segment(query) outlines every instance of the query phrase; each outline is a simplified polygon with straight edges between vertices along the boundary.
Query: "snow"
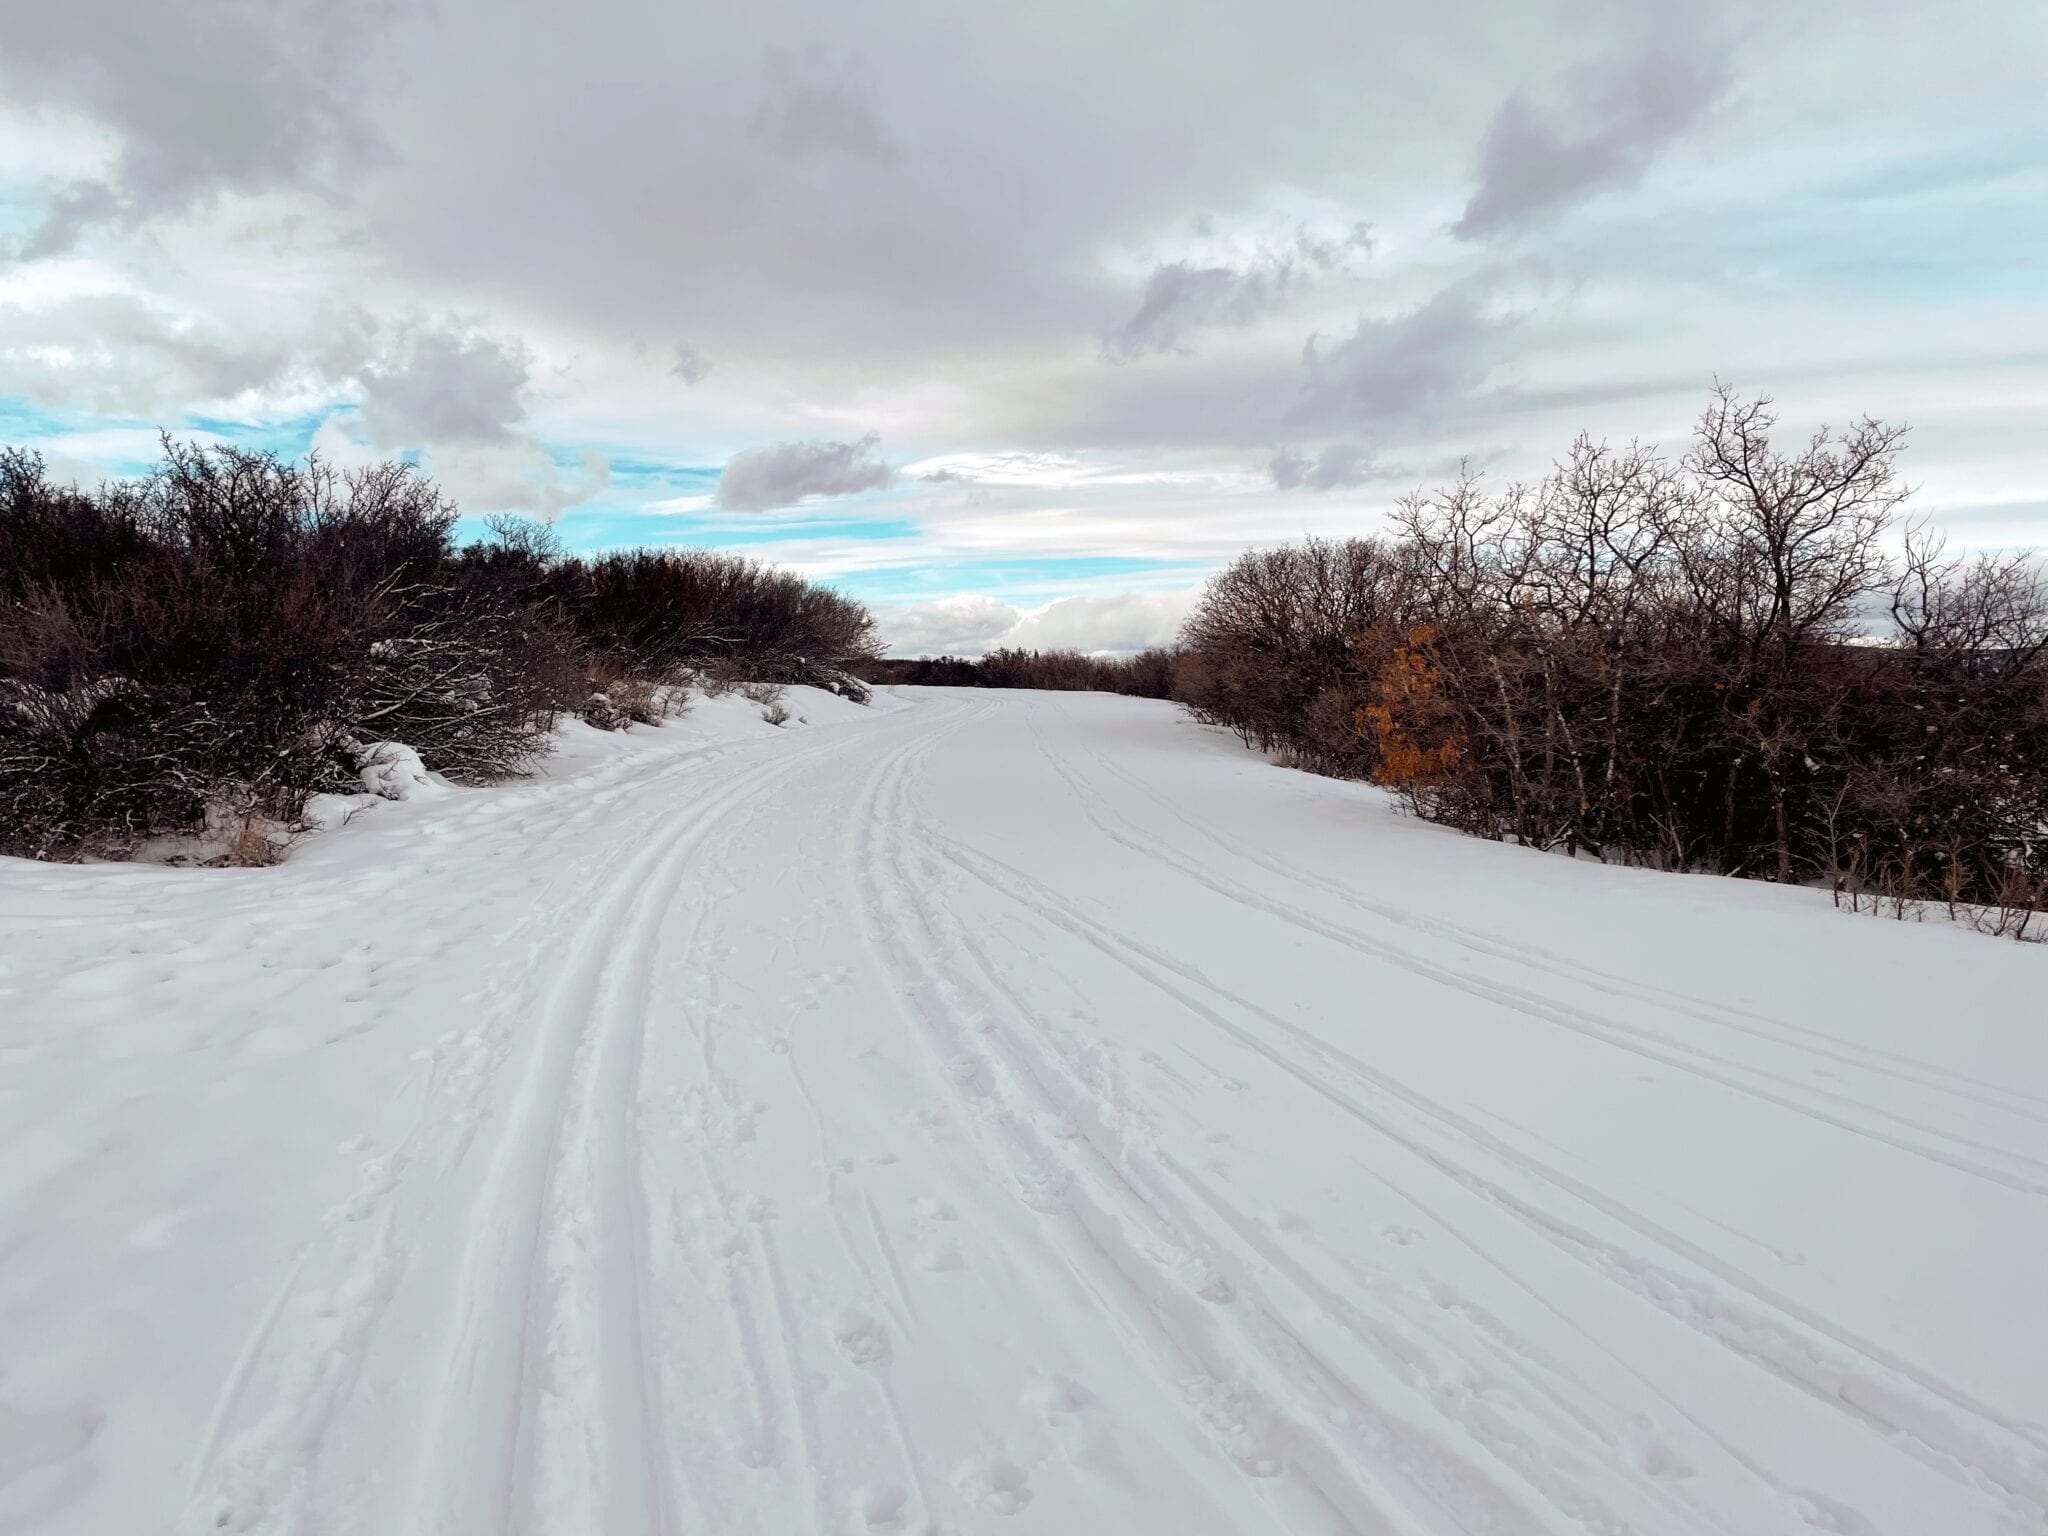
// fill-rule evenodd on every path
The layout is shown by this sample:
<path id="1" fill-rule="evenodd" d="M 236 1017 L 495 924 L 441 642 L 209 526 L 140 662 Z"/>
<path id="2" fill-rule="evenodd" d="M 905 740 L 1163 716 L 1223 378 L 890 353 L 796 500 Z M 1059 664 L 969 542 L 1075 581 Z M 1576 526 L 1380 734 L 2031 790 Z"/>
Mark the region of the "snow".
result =
<path id="1" fill-rule="evenodd" d="M 793 688 L 787 729 L 742 697 L 698 701 L 686 721 L 614 735 L 573 724 L 535 781 L 399 801 L 350 797 L 278 868 L 0 867 L 0 1531 L 393 1533 L 1088 1532 L 2040 1532 L 2048 1499 L 2048 1382 L 2039 1303 L 2048 1245 L 2048 949 L 1841 914 L 1812 892 L 1614 869 L 1469 840 L 1399 816 L 1377 791 L 1276 770 L 1158 704 L 1099 696 L 900 690 L 867 708 Z"/>
<path id="2" fill-rule="evenodd" d="M 401 801 L 435 794 L 449 787 L 446 780 L 428 770 L 416 749 L 402 742 L 378 741 L 361 745 L 356 752 L 363 792 L 382 799 Z"/>

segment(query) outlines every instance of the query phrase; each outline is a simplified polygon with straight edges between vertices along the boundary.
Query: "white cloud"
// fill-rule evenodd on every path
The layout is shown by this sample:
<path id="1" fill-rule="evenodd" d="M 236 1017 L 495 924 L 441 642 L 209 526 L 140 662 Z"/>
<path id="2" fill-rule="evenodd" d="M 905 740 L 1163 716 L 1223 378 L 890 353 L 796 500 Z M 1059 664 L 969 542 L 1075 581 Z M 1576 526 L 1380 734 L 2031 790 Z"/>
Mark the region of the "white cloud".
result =
<path id="1" fill-rule="evenodd" d="M 998 648 L 1067 649 L 1093 653 L 1129 654 L 1149 647 L 1170 645 L 1198 595 L 1198 590 L 1072 596 L 1031 608 L 1020 608 L 985 595 L 961 595 L 926 603 L 876 607 L 876 614 L 887 652 L 896 656 L 951 655 L 977 656 Z"/>
<path id="2" fill-rule="evenodd" d="M 902 605 L 876 605 L 875 612 L 886 653 L 896 656 L 978 655 L 995 645 L 1016 626 L 1022 616 L 1017 608 L 986 595 L 962 595 L 925 603 Z"/>

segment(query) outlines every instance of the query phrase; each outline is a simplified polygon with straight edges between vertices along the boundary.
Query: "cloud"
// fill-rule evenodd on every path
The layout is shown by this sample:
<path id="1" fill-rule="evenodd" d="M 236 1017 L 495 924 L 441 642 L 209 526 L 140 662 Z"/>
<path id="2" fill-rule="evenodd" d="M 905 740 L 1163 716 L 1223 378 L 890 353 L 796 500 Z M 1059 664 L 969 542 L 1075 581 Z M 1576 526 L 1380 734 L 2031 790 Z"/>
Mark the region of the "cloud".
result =
<path id="1" fill-rule="evenodd" d="M 1123 654 L 1172 643 L 1199 593 L 1193 590 L 1064 597 L 1034 608 L 1021 608 L 985 595 L 965 594 L 920 604 L 877 605 L 875 611 L 887 653 L 904 657 L 949 655 L 977 656 L 998 648 L 1057 649 Z"/>
<path id="2" fill-rule="evenodd" d="M 1002 642 L 1037 649 L 1054 648 L 1099 652 L 1127 653 L 1172 642 L 1195 599 L 1194 591 L 1065 597 L 1025 614 Z"/>
<path id="3" fill-rule="evenodd" d="M 769 52 L 763 96 L 753 121 L 754 132 L 781 156 L 792 159 L 834 154 L 879 165 L 895 160 L 898 151 L 881 123 L 871 86 L 859 75 L 853 59 L 843 59 L 835 70 L 818 54 L 800 58 L 780 49 Z"/>
<path id="4" fill-rule="evenodd" d="M 462 513 L 473 517 L 498 512 L 518 512 L 551 522 L 568 508 L 599 495 L 610 483 L 609 465 L 603 455 L 592 450 L 582 453 L 579 476 L 567 476 L 540 444 L 527 436 L 508 434 L 501 440 L 425 443 L 407 438 L 407 449 L 419 452 L 422 467 L 441 491 Z M 331 464 L 344 469 L 375 463 L 389 456 L 391 448 L 364 438 L 360 418 L 338 413 L 327 418 L 314 433 L 310 449 Z"/>
<path id="5" fill-rule="evenodd" d="M 1356 257 L 1369 251 L 1373 242 L 1368 226 L 1359 222 L 1342 238 L 1329 238 L 1302 228 L 1292 246 L 1239 267 L 1220 265 L 1197 266 L 1184 259 L 1161 264 L 1151 272 L 1135 312 L 1104 339 L 1103 353 L 1112 362 L 1122 362 L 1153 353 L 1188 351 L 1193 332 L 1216 325 L 1249 325 L 1278 311 L 1313 277 L 1343 270 Z"/>
<path id="6" fill-rule="evenodd" d="M 996 644 L 1015 627 L 1022 615 L 1019 609 L 988 596 L 962 595 L 919 604 L 875 606 L 875 611 L 886 652 L 896 656 L 978 655 Z"/>
<path id="7" fill-rule="evenodd" d="M 1478 277 L 1451 284 L 1411 311 L 1381 319 L 1359 319 L 1349 337 L 1327 347 L 1315 336 L 1305 345 L 1296 397 L 1287 417 L 1291 425 L 1305 431 L 1384 432 L 1394 424 L 1427 416 L 1477 389 L 1496 364 L 1512 322 L 1488 311 L 1492 281 Z"/>
<path id="8" fill-rule="evenodd" d="M 447 496 L 467 514 L 514 511 L 552 520 L 568 507 L 593 498 L 610 484 L 607 458 L 592 450 L 580 454 L 580 475 L 566 475 L 527 424 L 533 355 L 519 339 L 490 334 L 451 319 L 434 322 L 411 321 L 396 328 L 360 375 L 360 402 L 353 426 L 332 418 L 322 428 L 329 453 L 345 453 L 358 428 L 370 447 L 382 453 L 414 451 Z"/>
<path id="9" fill-rule="evenodd" d="M 524 396 L 529 380 L 530 356 L 520 343 L 447 324 L 406 326 L 362 373 L 361 419 L 372 441 L 384 448 L 430 443 L 446 445 L 502 445 L 526 415 Z"/>
<path id="10" fill-rule="evenodd" d="M 1276 488 L 1325 491 L 1362 485 L 1370 477 L 1378 450 L 1398 437 L 1415 438 L 1459 420 L 1500 361 L 1519 318 L 1494 308 L 1501 278 L 1483 272 L 1450 284 L 1413 309 L 1382 318 L 1357 320 L 1350 335 L 1332 344 L 1312 336 L 1304 347 L 1292 401 L 1283 418 L 1284 430 L 1326 439 L 1320 448 L 1285 447 L 1267 463 L 1268 476 Z"/>
<path id="11" fill-rule="evenodd" d="M 289 360 L 290 348 L 270 337 L 229 335 L 209 326 L 181 326 L 128 293 L 78 296 L 40 309 L 0 309 L 0 389 L 53 405 L 142 414 L 189 399 L 218 399 L 272 379 Z"/>
<path id="12" fill-rule="evenodd" d="M 1510 232 L 1548 217 L 1576 201 L 1638 180 L 1657 153 L 1690 128 L 1720 96 L 1730 81 L 1726 58 L 1709 50 L 1684 55 L 1655 48 L 1575 75 L 1569 83 L 1573 99 L 1567 111 L 1547 114 L 1519 93 L 1508 98 L 1491 122 L 1481 149 L 1478 183 L 1453 231 L 1466 239 L 1483 239 Z"/>
<path id="13" fill-rule="evenodd" d="M 527 438 L 500 444 L 464 444 L 429 446 L 423 453 L 423 467 L 464 512 L 473 516 L 493 512 L 521 512 L 551 522 L 569 507 L 599 496 L 611 482 L 606 456 L 591 449 L 580 454 L 579 474 L 573 478 L 563 472 L 541 445 Z"/>
<path id="14" fill-rule="evenodd" d="M 1136 312 L 1104 340 L 1104 353 L 1111 361 L 1124 361 L 1152 353 L 1184 350 L 1189 333 L 1202 326 L 1218 323 L 1246 323 L 1274 311 L 1284 296 L 1292 272 L 1287 267 L 1243 272 L 1224 267 L 1194 267 L 1182 260 L 1162 265 L 1150 275 Z"/>
<path id="15" fill-rule="evenodd" d="M 874 456 L 879 438 L 872 434 L 854 441 L 781 443 L 736 454 L 727 464 L 714 491 L 714 504 L 727 511 L 757 512 L 795 505 L 809 497 L 846 495 L 889 487 L 895 480 L 895 470 Z"/>
<path id="16" fill-rule="evenodd" d="M 1279 489 L 1303 488 L 1321 490 L 1358 486 L 1365 481 L 1372 464 L 1371 454 L 1360 444 L 1346 439 L 1329 444 L 1315 455 L 1306 455 L 1291 447 L 1282 450 L 1269 464 L 1269 475 Z"/>
<path id="17" fill-rule="evenodd" d="M 86 117 L 112 132 L 115 147 L 102 175 L 55 189 L 42 222 L 25 241 L 24 254 L 39 257 L 69 249 L 86 230 L 107 222 L 127 224 L 189 207 L 222 190 L 333 188 L 384 153 L 375 127 L 377 66 L 384 56 L 385 13 L 313 0 L 285 0 L 257 5 L 207 4 L 174 18 L 134 12 L 114 0 L 10 6 L 5 50 L 0 50 L 0 85 L 11 104 Z"/>
<path id="18" fill-rule="evenodd" d="M 711 372 L 712 364 L 695 347 L 679 340 L 674 347 L 674 361 L 669 371 L 673 376 L 681 378 L 686 385 L 693 387 L 702 381 Z"/>
<path id="19" fill-rule="evenodd" d="M 616 444 L 620 463 L 715 465 L 739 447 L 880 436 L 908 482 L 889 513 L 952 532 L 909 554 L 899 593 L 970 589 L 1034 603 L 1059 593 L 981 557 L 1119 552 L 1212 563 L 1239 545 L 1371 516 L 1366 497 L 1299 489 L 1402 477 L 1470 453 L 1509 474 L 1536 472 L 1579 430 L 1671 440 L 1715 371 L 1840 414 L 1912 415 L 1930 497 L 1965 475 L 2002 485 L 2044 483 L 2048 444 L 2024 417 L 2042 308 L 2027 263 L 2042 241 L 2038 68 L 2048 7 L 1942 9 L 1875 0 L 1845 29 L 1811 8 L 1598 3 L 1566 25 L 1555 8 L 1494 6 L 1481 29 L 1460 9 L 1305 0 L 1278 25 L 1246 26 L 1243 7 L 1065 1 L 964 11 L 941 25 L 909 0 L 807 9 L 800 29 L 776 6 L 686 7 L 620 0 L 573 29 L 516 26 L 488 2 L 193 0 L 174 27 L 151 0 L 16 1 L 0 51 L 0 242 L 45 224 L 66 255 L 0 264 L 0 389 L 130 422 L 249 421 L 248 440 L 280 441 L 312 422 L 368 399 L 387 441 L 444 428 L 438 462 L 499 457 L 477 484 L 555 502 L 585 486 L 573 449 Z M 440 362 L 481 385 L 472 411 L 380 375 L 434 369 L 398 341 L 416 319 L 468 315 Z M 1538 309 L 1475 276 L 1498 258 L 1486 234 L 1557 276 Z M 700 486 L 621 473 L 606 508 Z M 963 454 L 1078 459 L 1079 468 L 1007 471 L 950 462 Z M 679 409 L 676 339 L 718 372 Z M 476 339 L 515 336 L 530 353 L 524 387 Z M 1096 470 L 1156 466 L 1210 478 L 1133 487 Z M 1738 83 L 1694 109 L 1739 47 Z M 1370 265 L 1346 232 L 1373 219 Z M 741 537 L 745 513 L 692 537 Z M 1703 26 L 1728 39 L 1719 52 L 1687 41 Z"/>

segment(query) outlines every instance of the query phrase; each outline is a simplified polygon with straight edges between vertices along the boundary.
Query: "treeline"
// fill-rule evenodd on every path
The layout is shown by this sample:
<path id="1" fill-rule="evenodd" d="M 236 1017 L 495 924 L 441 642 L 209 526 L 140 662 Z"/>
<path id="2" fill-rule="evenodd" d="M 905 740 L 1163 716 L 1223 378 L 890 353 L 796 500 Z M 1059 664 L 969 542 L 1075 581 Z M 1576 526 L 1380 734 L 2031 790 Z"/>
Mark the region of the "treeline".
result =
<path id="1" fill-rule="evenodd" d="M 1991 913 L 1991 926 L 2024 936 L 2033 910 L 2048 908 L 2048 590 L 2028 557 L 1947 558 L 1923 528 L 1901 522 L 1908 491 L 1897 473 L 1903 430 L 1870 419 L 1786 451 L 1773 445 L 1771 403 L 1716 394 L 1682 457 L 1579 441 L 1545 481 L 1489 492 L 1472 478 L 1400 502 L 1394 538 L 1305 543 L 1247 554 L 1212 580 L 1184 631 L 1175 692 L 1197 715 L 1309 769 L 1386 783 L 1418 814 L 1478 835 L 1650 865 L 1831 885 L 1841 900 L 1902 912 L 1924 900 Z"/>
<path id="2" fill-rule="evenodd" d="M 1128 657 L 1101 657 L 1070 650 L 1030 650 L 1009 648 L 994 650 L 977 659 L 946 656 L 911 659 L 894 658 L 871 660 L 857 668 L 857 675 L 872 683 L 960 687 L 1022 688 L 1070 691 L 1098 691 L 1161 699 L 1173 697 L 1176 655 L 1168 649 L 1150 649 Z"/>
<path id="3" fill-rule="evenodd" d="M 42 857 L 124 853 L 143 838 L 232 822 L 290 828 L 313 792 L 357 788 L 366 752 L 382 741 L 408 744 L 431 770 L 476 783 L 517 774 L 545 749 L 559 714 L 574 711 L 605 727 L 660 717 L 692 678 L 819 684 L 866 697 L 844 669 L 872 654 L 872 619 L 860 604 L 795 576 L 725 553 L 643 550 L 588 559 L 566 556 L 544 526 L 505 520 L 480 544 L 457 546 L 454 509 L 414 467 L 393 463 L 347 472 L 258 453 L 166 444 L 164 462 L 146 477 L 89 491 L 51 481 L 36 454 L 0 451 L 0 851 Z"/>

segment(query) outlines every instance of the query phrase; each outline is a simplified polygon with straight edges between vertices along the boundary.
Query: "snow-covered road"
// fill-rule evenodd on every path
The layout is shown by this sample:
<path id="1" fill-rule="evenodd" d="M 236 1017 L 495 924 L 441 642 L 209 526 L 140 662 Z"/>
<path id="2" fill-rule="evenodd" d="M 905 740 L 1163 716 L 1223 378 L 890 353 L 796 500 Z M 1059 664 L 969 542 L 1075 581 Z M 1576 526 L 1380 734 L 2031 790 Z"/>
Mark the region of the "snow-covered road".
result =
<path id="1" fill-rule="evenodd" d="M 658 732 L 577 736 L 549 781 L 381 807 L 268 871 L 0 866 L 0 1529 L 13 1532 L 605 1533 L 987 1532 L 1994 1533 L 2048 1529 L 2048 949 L 1840 915 L 1813 893 L 1605 868 L 1473 842 L 1396 816 L 1376 791 L 1275 770 L 1161 705 L 1099 696 L 904 691 L 867 710 L 804 694 L 805 727 L 776 732 L 732 699 Z"/>

